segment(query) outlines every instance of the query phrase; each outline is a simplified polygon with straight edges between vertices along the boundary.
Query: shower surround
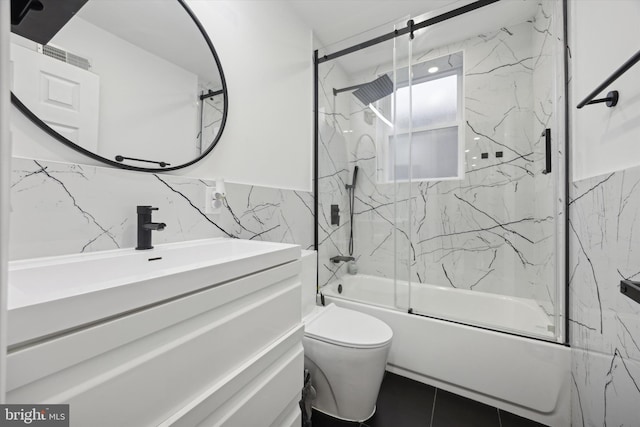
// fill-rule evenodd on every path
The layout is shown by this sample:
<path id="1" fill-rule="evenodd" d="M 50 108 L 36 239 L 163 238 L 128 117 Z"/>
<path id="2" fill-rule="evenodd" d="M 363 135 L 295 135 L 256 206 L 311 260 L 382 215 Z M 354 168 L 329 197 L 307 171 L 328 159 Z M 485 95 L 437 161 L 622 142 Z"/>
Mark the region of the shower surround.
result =
<path id="1" fill-rule="evenodd" d="M 555 105 L 561 105 L 562 99 L 556 98 L 555 63 L 560 41 L 552 35 L 555 30 L 553 4 L 541 1 L 534 19 L 443 47 L 422 51 L 414 46 L 414 63 L 464 51 L 464 107 L 465 175 L 463 180 L 415 182 L 386 183 L 380 177 L 386 163 L 380 154 L 380 132 L 376 133 L 376 123 L 368 124 L 363 107 L 351 96 L 344 94 L 333 97 L 330 89 L 372 80 L 379 75 L 379 68 L 348 80 L 338 67 L 328 64 L 320 68 L 320 102 L 328 119 L 320 127 L 320 252 L 320 287 L 347 273 L 344 265 L 331 265 L 329 256 L 346 252 L 347 215 L 348 207 L 344 185 L 350 178 L 354 165 L 361 167 L 356 194 L 354 226 L 355 255 L 360 273 L 421 283 L 535 299 L 551 317 L 556 311 L 556 255 L 560 235 L 555 222 L 563 221 L 562 195 L 556 189 L 560 186 L 553 174 L 545 174 L 545 147 L 542 132 L 551 126 L 553 132 L 554 164 L 562 177 L 562 150 L 558 145 Z M 344 214 L 340 228 L 326 223 L 330 203 L 339 203 Z M 481 159 L 481 153 L 488 153 L 488 159 Z"/>
<path id="2" fill-rule="evenodd" d="M 640 305 L 619 292 L 619 284 L 621 279 L 640 280 L 640 231 L 637 225 L 640 215 L 640 166 L 575 182 L 571 188 L 569 237 L 571 250 L 570 259 L 570 332 L 572 351 L 572 427 L 597 426 L 636 426 L 640 419 Z"/>

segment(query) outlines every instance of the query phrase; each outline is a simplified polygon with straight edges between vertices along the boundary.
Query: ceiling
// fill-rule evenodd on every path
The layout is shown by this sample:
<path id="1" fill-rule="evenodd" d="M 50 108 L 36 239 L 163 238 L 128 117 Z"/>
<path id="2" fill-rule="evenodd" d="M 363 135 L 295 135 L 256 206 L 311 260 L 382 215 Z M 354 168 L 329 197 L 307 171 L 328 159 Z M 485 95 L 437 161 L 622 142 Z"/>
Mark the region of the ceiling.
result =
<path id="1" fill-rule="evenodd" d="M 78 12 L 77 16 L 102 29 L 155 55 L 194 73 L 212 89 L 220 88 L 221 84 L 215 61 L 200 31 L 184 8 L 178 2 L 161 0 L 115 1 L 94 0 L 86 3 Z M 142 21 L 146 25 L 139 25 Z"/>
<path id="2" fill-rule="evenodd" d="M 384 25 L 389 24 L 384 31 L 389 33 L 393 22 L 401 22 L 405 24 L 408 17 L 420 15 L 456 3 L 461 3 L 461 0 L 286 0 L 298 15 L 313 31 L 316 38 L 322 47 L 332 45 L 344 40 Z M 378 35 L 383 33 L 378 31 Z"/>
<path id="3" fill-rule="evenodd" d="M 473 2 L 475 0 L 285 0 L 304 25 L 313 31 L 320 54 L 332 53 L 392 31 L 395 25 L 402 29 L 410 17 L 419 22 Z M 92 0 L 83 7 L 78 15 L 98 26 L 107 29 L 118 36 L 203 76 L 212 74 L 213 62 L 208 54 L 193 55 L 193 48 L 207 49 L 202 37 L 187 15 L 176 2 L 157 0 L 153 2 L 154 7 L 149 7 L 150 0 L 139 1 L 121 0 L 116 2 Z M 419 31 L 413 44 L 415 52 L 456 42 L 515 23 L 523 22 L 535 14 L 539 0 L 503 0 L 469 13 Z M 391 61 L 390 46 L 394 42 L 387 42 L 340 58 L 337 62 L 346 72 L 353 76 Z M 143 15 L 146 22 L 154 22 L 159 32 L 141 31 L 138 24 Z M 175 34 L 180 34 L 180 43 L 176 44 Z"/>
<path id="4" fill-rule="evenodd" d="M 313 30 L 320 55 L 338 51 L 392 31 L 396 22 L 401 28 L 406 26 L 406 20 L 410 17 L 418 22 L 474 2 L 473 0 L 287 0 L 302 21 Z M 471 12 L 418 31 L 414 43 L 414 52 L 426 50 L 464 40 L 488 32 L 495 31 L 503 27 L 526 21 L 536 14 L 539 0 L 502 0 Z M 386 42 L 339 58 L 337 62 L 342 69 L 352 76 L 392 61 L 391 48 L 393 42 Z"/>

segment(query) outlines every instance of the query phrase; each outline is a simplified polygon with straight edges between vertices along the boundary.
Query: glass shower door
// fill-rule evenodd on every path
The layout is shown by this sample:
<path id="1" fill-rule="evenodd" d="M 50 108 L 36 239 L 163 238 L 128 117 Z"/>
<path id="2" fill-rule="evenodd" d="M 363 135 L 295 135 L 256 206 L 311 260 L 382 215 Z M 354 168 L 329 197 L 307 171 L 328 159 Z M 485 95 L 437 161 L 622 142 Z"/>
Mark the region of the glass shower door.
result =
<path id="1" fill-rule="evenodd" d="M 411 249 L 410 213 L 411 209 L 410 189 L 406 175 L 411 158 L 405 144 L 396 151 L 395 118 L 396 99 L 395 88 L 399 85 L 407 85 L 408 46 L 399 38 L 386 41 L 321 64 L 319 68 L 319 149 L 318 194 L 320 214 L 318 218 L 319 250 L 319 284 L 324 294 L 396 310 L 408 311 L 409 305 L 409 291 L 410 267 L 415 255 Z M 407 18 L 399 21 L 396 26 L 386 25 L 361 36 L 319 50 L 320 56 L 334 52 L 368 38 L 406 26 Z M 329 261 L 336 255 L 354 256 L 355 262 L 351 265 Z M 337 209 L 340 218 L 333 222 L 332 209 Z M 357 179 L 353 179 L 357 167 Z"/>
<path id="2" fill-rule="evenodd" d="M 393 61 L 393 71 L 394 93 L 390 96 L 392 125 L 387 138 L 378 141 L 379 146 L 383 152 L 379 157 L 379 167 L 382 171 L 379 181 L 383 182 L 387 180 L 393 189 L 393 217 L 394 270 L 393 274 L 395 299 L 394 304 L 395 308 L 406 312 L 411 310 L 411 270 L 415 257 L 414 247 L 412 241 L 411 221 L 413 205 L 411 197 L 411 190 L 412 166 L 410 122 L 403 120 L 405 111 L 407 107 L 405 96 L 401 96 L 410 85 L 411 75 L 408 65 L 411 61 L 411 44 L 406 42 L 405 38 L 395 38 L 394 42 Z"/>
<path id="3" fill-rule="evenodd" d="M 396 108 L 398 129 L 402 129 L 401 120 L 409 120 L 408 133 L 396 139 L 407 146 L 410 154 L 409 194 L 399 193 L 398 207 L 406 196 L 410 200 L 411 216 L 406 228 L 412 238 L 397 262 L 400 266 L 410 251 L 410 308 L 414 313 L 551 341 L 562 341 L 563 290 L 558 279 L 561 275 L 563 196 L 560 190 L 564 175 L 560 159 L 562 130 L 558 95 L 561 43 L 555 35 L 560 26 L 556 2 L 550 1 L 525 2 L 516 20 L 513 13 L 498 13 L 495 9 L 512 6 L 506 1 L 493 5 L 492 16 L 510 16 L 510 23 L 494 19 L 495 25 L 478 33 L 461 21 L 467 19 L 483 21 L 477 16 L 463 16 L 416 32 L 416 39 L 407 41 L 411 67 L 408 86 L 397 89 L 396 98 L 409 106 Z"/>

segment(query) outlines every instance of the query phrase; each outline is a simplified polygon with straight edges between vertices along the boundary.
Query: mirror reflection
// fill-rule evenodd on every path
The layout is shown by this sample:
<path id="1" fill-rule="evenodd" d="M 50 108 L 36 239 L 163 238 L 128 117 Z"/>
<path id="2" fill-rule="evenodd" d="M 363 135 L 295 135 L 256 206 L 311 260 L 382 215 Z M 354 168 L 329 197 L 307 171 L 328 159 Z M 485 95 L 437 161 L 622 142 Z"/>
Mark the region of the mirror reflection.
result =
<path id="1" fill-rule="evenodd" d="M 11 57 L 12 73 L 11 77 L 12 91 L 22 105 L 37 117 L 36 123 L 55 132 L 58 139 L 95 158 L 130 169 L 170 170 L 193 163 L 211 150 L 219 138 L 226 118 L 226 91 L 222 69 L 212 46 L 183 2 L 163 0 L 111 1 L 89 0 L 77 13 L 45 46 L 12 33 Z"/>

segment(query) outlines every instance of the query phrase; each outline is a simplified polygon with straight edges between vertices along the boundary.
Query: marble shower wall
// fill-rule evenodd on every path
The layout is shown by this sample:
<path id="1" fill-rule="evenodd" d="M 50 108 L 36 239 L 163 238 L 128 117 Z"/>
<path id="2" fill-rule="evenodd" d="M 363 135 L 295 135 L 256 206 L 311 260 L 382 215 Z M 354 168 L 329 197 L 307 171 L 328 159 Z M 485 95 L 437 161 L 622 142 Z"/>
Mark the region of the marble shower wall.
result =
<path id="1" fill-rule="evenodd" d="M 208 215 L 204 213 L 205 187 L 215 183 L 164 174 L 140 173 L 116 169 L 15 158 L 12 166 L 10 260 L 134 247 L 136 243 L 136 205 L 152 205 L 160 208 L 154 215 L 154 221 L 167 223 L 166 229 L 153 235 L 156 244 L 214 237 L 233 237 L 300 244 L 303 249 L 313 249 L 313 193 L 226 183 L 227 201 L 220 214 Z"/>
<path id="2" fill-rule="evenodd" d="M 425 283 L 535 299 L 552 315 L 554 311 L 556 234 L 555 219 L 561 205 L 554 176 L 542 174 L 545 164 L 544 139 L 540 136 L 546 127 L 553 127 L 555 98 L 553 49 L 558 42 L 554 35 L 552 2 L 540 2 L 536 16 L 529 21 L 443 47 L 419 51 L 420 36 L 414 42 L 414 63 L 464 50 L 465 72 L 465 116 L 466 172 L 463 181 L 426 181 L 408 184 L 383 183 L 380 177 L 385 161 L 380 154 L 380 144 L 387 143 L 381 136 L 379 123 L 370 124 L 361 104 L 351 97 L 349 152 L 349 172 L 356 163 L 360 168 L 356 196 L 354 228 L 356 255 L 360 273 L 393 278 L 395 261 L 399 279 Z M 348 82 L 366 81 L 379 76 L 377 68 Z M 489 153 L 489 159 L 480 159 L 480 153 Z M 501 159 L 494 155 L 499 151 L 504 153 Z"/>
<path id="3" fill-rule="evenodd" d="M 224 105 L 224 95 L 219 95 L 202 101 L 201 129 L 197 136 L 196 144 L 199 149 L 198 152 L 201 153 L 207 150 L 219 132 L 223 117 Z"/>
<path id="4" fill-rule="evenodd" d="M 640 167 L 633 167 L 573 182 L 570 188 L 570 225 L 567 231 L 570 248 L 569 260 L 570 342 L 572 351 L 571 366 L 572 383 L 571 396 L 572 427 L 640 426 L 640 305 L 620 293 L 620 280 L 627 279 L 640 282 Z M 630 136 L 638 135 L 638 125 L 630 119 L 623 125 L 631 130 Z M 603 134 L 603 144 L 620 149 Z M 577 103 L 584 94 L 573 92 L 573 99 Z M 575 45 L 580 41 L 574 38 L 569 52 L 576 52 Z M 608 123 L 594 123 L 593 126 L 604 126 L 609 130 Z M 576 140 L 574 146 L 579 148 L 584 141 Z M 577 110 L 573 109 L 571 114 L 582 114 Z"/>
<path id="5" fill-rule="evenodd" d="M 319 285 L 325 284 L 342 276 L 346 272 L 345 263 L 335 264 L 330 262 L 329 258 L 336 255 L 348 255 L 348 236 L 350 224 L 346 186 L 352 177 L 353 163 L 348 156 L 348 142 L 351 134 L 349 120 L 350 94 L 334 96 L 332 90 L 348 86 L 348 81 L 345 74 L 336 61 L 319 65 L 319 166 L 318 177 L 319 199 L 318 234 L 318 264 Z M 331 225 L 331 204 L 337 204 L 340 208 L 340 225 Z"/>
<path id="6" fill-rule="evenodd" d="M 575 182 L 571 188 L 569 237 L 570 241 L 570 333 L 572 349 L 572 423 L 573 427 L 596 426 L 637 426 L 640 422 L 640 305 L 619 292 L 620 279 L 640 280 L 640 166 L 622 171 Z"/>

